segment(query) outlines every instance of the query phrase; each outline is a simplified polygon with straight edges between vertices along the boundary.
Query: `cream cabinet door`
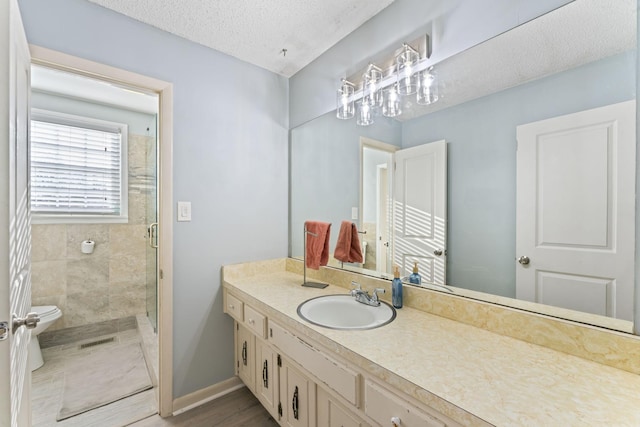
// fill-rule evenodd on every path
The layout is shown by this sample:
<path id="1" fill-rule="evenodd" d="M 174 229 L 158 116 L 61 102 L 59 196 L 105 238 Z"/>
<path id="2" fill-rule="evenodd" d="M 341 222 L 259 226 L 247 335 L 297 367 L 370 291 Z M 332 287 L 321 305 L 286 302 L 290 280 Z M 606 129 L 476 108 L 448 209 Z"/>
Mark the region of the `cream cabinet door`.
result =
<path id="1" fill-rule="evenodd" d="M 313 382 L 297 369 L 292 366 L 290 362 L 281 357 L 281 366 L 279 370 L 280 408 L 282 412 L 280 420 L 281 425 L 291 427 L 310 427 L 315 426 L 315 402 L 316 386 Z"/>
<path id="2" fill-rule="evenodd" d="M 318 386 L 317 391 L 316 409 L 317 413 L 317 425 L 324 427 L 360 427 L 369 426 L 369 424 L 364 422 L 344 407 L 339 400 L 330 395 L 322 388 Z"/>
<path id="3" fill-rule="evenodd" d="M 255 337 L 246 327 L 240 324 L 236 323 L 236 357 L 237 373 L 239 377 L 252 392 L 255 392 Z"/>
<path id="4" fill-rule="evenodd" d="M 260 339 L 256 338 L 256 365 L 255 369 L 256 375 L 256 395 L 263 405 L 275 419 L 277 417 L 278 391 L 278 377 L 277 356 L 272 347 L 266 342 Z"/>

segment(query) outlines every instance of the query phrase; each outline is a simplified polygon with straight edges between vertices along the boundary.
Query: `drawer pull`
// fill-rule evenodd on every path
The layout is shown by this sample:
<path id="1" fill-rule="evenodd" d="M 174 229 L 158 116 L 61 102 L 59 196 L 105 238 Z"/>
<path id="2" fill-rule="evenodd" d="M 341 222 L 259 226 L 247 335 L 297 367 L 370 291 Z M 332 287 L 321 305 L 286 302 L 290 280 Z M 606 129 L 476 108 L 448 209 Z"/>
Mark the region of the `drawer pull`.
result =
<path id="1" fill-rule="evenodd" d="M 296 386 L 294 391 L 292 403 L 292 407 L 293 411 L 294 419 L 298 420 L 299 419 L 298 402 L 298 387 Z"/>
<path id="2" fill-rule="evenodd" d="M 253 319 L 249 319 L 248 323 L 252 325 L 256 324 L 255 323 L 255 320 Z"/>
<path id="3" fill-rule="evenodd" d="M 243 344 L 242 353 L 243 365 L 246 366 L 247 366 L 247 341 L 244 341 Z"/>
<path id="4" fill-rule="evenodd" d="M 395 417 L 395 416 L 391 418 L 392 427 L 399 427 L 401 425 L 401 421 L 399 417 Z"/>
<path id="5" fill-rule="evenodd" d="M 229 304 L 229 308 L 232 310 L 235 310 L 235 308 L 234 304 Z"/>
<path id="6" fill-rule="evenodd" d="M 263 369 L 263 383 L 265 388 L 268 388 L 268 360 L 264 360 Z"/>

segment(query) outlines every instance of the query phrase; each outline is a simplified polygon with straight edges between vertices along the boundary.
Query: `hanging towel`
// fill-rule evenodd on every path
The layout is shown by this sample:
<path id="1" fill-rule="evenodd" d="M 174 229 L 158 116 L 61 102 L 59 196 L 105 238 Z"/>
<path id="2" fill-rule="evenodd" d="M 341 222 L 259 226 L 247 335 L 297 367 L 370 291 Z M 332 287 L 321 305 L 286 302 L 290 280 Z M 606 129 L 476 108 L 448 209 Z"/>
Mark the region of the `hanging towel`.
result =
<path id="1" fill-rule="evenodd" d="M 354 223 L 347 221 L 342 221 L 337 243 L 335 249 L 334 256 L 338 261 L 353 263 L 363 263 L 362 251 L 356 226 Z"/>
<path id="2" fill-rule="evenodd" d="M 305 221 L 306 245 L 306 267 L 318 270 L 320 266 L 324 266 L 328 264 L 329 255 L 330 223 L 328 223 L 317 221 Z M 314 234 L 314 235 L 307 233 L 307 231 Z"/>

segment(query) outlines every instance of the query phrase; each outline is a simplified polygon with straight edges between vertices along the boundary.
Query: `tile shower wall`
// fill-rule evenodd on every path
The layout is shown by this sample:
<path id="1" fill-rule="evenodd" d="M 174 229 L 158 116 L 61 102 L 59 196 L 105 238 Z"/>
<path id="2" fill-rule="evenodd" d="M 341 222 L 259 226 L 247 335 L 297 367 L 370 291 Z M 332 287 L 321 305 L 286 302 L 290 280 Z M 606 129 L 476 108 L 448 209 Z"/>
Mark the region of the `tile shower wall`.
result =
<path id="1" fill-rule="evenodd" d="M 125 224 L 52 224 L 32 225 L 32 305 L 57 305 L 64 314 L 49 330 L 53 330 L 89 324 L 146 313 L 145 301 L 147 226 L 147 195 L 155 192 L 155 137 L 129 134 L 128 139 L 128 165 L 129 169 L 128 196 L 129 222 Z M 93 254 L 87 255 L 81 253 L 80 247 L 82 240 L 91 239 L 97 242 Z"/>

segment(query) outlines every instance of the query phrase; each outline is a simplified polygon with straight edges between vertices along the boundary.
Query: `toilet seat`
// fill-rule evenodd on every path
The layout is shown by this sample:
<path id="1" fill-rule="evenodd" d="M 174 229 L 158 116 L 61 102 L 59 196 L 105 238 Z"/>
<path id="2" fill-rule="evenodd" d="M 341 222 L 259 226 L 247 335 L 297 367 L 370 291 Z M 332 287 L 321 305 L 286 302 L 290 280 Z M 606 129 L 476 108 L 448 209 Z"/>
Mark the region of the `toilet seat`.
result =
<path id="1" fill-rule="evenodd" d="M 58 307 L 53 305 L 50 305 L 46 306 L 35 306 L 31 307 L 31 311 L 37 313 L 40 318 L 47 317 L 54 315 L 58 312 L 60 311 Z"/>

